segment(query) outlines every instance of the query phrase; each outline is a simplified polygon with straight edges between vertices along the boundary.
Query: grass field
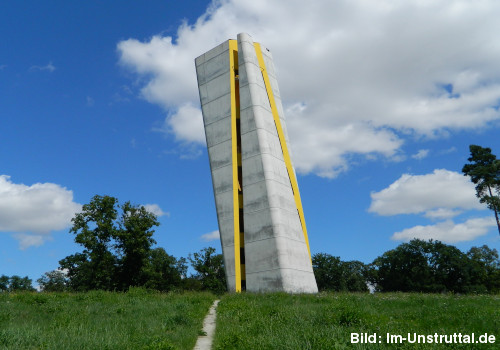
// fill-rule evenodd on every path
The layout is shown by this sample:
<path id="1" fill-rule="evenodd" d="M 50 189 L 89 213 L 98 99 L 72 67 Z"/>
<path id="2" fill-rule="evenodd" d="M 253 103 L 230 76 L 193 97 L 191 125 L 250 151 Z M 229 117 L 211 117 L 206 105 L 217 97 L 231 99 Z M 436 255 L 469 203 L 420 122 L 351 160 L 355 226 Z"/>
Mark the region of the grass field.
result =
<path id="1" fill-rule="evenodd" d="M 263 294 L 243 293 L 222 295 L 217 311 L 217 326 L 214 349 L 390 349 L 500 349 L 500 296 L 468 296 L 394 293 L 373 295 L 340 293 L 311 295 Z M 93 292 L 76 294 L 64 293 L 0 293 L 0 349 L 192 349 L 200 332 L 203 319 L 215 297 L 207 293 L 160 294 L 139 289 L 132 289 L 127 293 Z M 386 333 L 405 336 L 409 333 L 423 335 L 476 334 L 476 339 L 485 332 L 496 337 L 495 344 L 414 344 L 406 342 L 399 344 L 386 344 Z M 351 333 L 378 333 L 380 344 L 351 344 Z"/>
<path id="2" fill-rule="evenodd" d="M 259 295 L 255 294 L 227 295 L 222 298 L 217 311 L 217 328 L 214 349 L 383 349 L 500 349 L 500 296 L 466 296 L 392 293 L 388 294 L 337 294 L 303 295 L 296 296 L 284 294 Z M 485 333 L 495 335 L 497 341 L 493 344 L 417 344 L 405 342 L 400 344 L 386 344 L 386 334 L 407 336 L 408 332 L 423 335 L 449 335 L 455 333 L 470 334 L 475 332 L 476 338 Z M 377 344 L 351 344 L 351 333 L 377 333 Z"/>
<path id="3" fill-rule="evenodd" d="M 204 317 L 215 297 L 207 293 L 161 294 L 138 289 L 132 289 L 129 293 L 93 292 L 75 294 L 63 293 L 0 293 L 0 349 L 62 349 L 67 350 L 78 349 L 115 350 L 134 349 L 168 350 L 173 349 L 192 349 L 201 330 Z"/>

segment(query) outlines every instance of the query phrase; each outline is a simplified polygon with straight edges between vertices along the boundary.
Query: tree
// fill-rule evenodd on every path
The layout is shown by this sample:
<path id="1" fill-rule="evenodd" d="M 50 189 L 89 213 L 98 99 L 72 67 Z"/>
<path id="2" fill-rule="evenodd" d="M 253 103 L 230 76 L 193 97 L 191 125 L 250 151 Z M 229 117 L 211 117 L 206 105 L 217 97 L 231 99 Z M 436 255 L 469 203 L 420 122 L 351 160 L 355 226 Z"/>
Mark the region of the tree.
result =
<path id="1" fill-rule="evenodd" d="M 499 293 L 500 289 L 500 261 L 498 251 L 495 249 L 490 249 L 488 246 L 484 245 L 481 247 L 473 247 L 466 253 L 471 263 L 471 291 Z"/>
<path id="2" fill-rule="evenodd" d="M 426 241 L 415 239 L 408 243 L 404 243 L 376 258 L 372 264 L 376 271 L 372 281 L 378 291 L 431 292 L 451 291 L 456 292 L 467 292 L 470 285 L 470 265 L 467 256 L 455 247 L 444 244 L 438 241 Z"/>
<path id="3" fill-rule="evenodd" d="M 0 292 L 8 291 L 6 292 L 21 291 L 35 291 L 32 285 L 32 280 L 27 276 L 23 277 L 17 276 L 19 275 L 14 275 L 10 277 L 3 274 L 0 278 Z"/>
<path id="4" fill-rule="evenodd" d="M 329 254 L 323 253 L 318 253 L 313 255 L 312 259 L 313 269 L 316 280 L 317 286 L 320 291 L 324 290 L 339 291 L 344 290 L 344 283 L 342 279 L 342 270 L 341 265 L 342 263 L 339 257 L 335 257 Z"/>
<path id="5" fill-rule="evenodd" d="M 135 206 L 127 202 L 123 205 L 119 205 L 115 197 L 95 195 L 89 204 L 85 204 L 80 212 L 72 219 L 73 225 L 69 232 L 75 234 L 75 242 L 83 246 L 83 252 L 68 256 L 60 261 L 61 269 L 68 271 L 69 287 L 74 290 L 90 290 L 94 289 L 111 290 L 126 290 L 130 286 L 141 286 L 147 282 L 146 272 L 151 247 L 155 242 L 152 236 L 154 232 L 153 227 L 159 225 L 156 216 L 148 211 L 142 206 Z"/>
<path id="6" fill-rule="evenodd" d="M 82 253 L 77 253 L 61 260 L 60 265 L 62 269 L 67 269 L 71 287 L 76 290 L 90 290 L 95 289 L 112 290 L 117 287 L 116 279 L 117 271 L 117 260 L 110 250 L 112 247 L 112 239 L 116 237 L 117 233 L 115 222 L 118 214 L 116 209 L 117 199 L 109 196 L 99 196 L 97 195 L 92 198 L 91 203 L 83 205 L 82 212 L 76 214 L 76 216 L 72 219 L 73 225 L 69 232 L 75 234 L 75 242 L 83 246 L 84 249 Z"/>
<path id="7" fill-rule="evenodd" d="M 132 206 L 130 202 L 126 202 L 121 208 L 123 212 L 121 219 L 120 226 L 115 235 L 116 245 L 120 255 L 121 289 L 125 289 L 131 286 L 135 286 L 144 285 L 147 281 L 147 276 L 144 272 L 151 252 L 151 246 L 157 242 L 152 238 L 154 231 L 152 228 L 159 225 L 155 214 L 147 211 L 143 206 L 139 207 Z"/>
<path id="8" fill-rule="evenodd" d="M 499 233 L 500 235 L 500 222 L 499 218 L 500 204 L 500 160 L 497 160 L 495 155 L 492 154 L 490 148 L 486 148 L 476 145 L 471 145 L 469 147 L 471 155 L 467 160 L 472 163 L 464 165 L 462 171 L 465 176 L 470 176 L 471 180 L 476 186 L 476 195 L 480 200 L 481 203 L 486 203 L 488 208 L 494 211 L 495 216 Z"/>
<path id="9" fill-rule="evenodd" d="M 332 291 L 341 291 L 364 292 L 368 291 L 366 275 L 367 269 L 366 265 L 359 261 L 351 261 L 345 262 L 341 261 L 339 257 L 335 257 L 331 255 L 323 253 L 316 253 L 312 258 L 313 268 L 319 291 L 327 290 Z"/>
<path id="10" fill-rule="evenodd" d="M 351 261 L 343 262 L 343 275 L 347 289 L 347 291 L 354 292 L 368 292 L 367 277 L 368 267 L 363 263 L 356 260 Z"/>
<path id="11" fill-rule="evenodd" d="M 68 280 L 65 273 L 59 270 L 55 270 L 53 271 L 47 272 L 40 278 L 37 281 L 39 284 L 42 291 L 47 292 L 62 292 L 68 290 Z"/>
<path id="12" fill-rule="evenodd" d="M 9 277 L 5 275 L 1 275 L 0 278 L 0 292 L 3 292 L 8 290 L 9 281 Z"/>
<path id="13" fill-rule="evenodd" d="M 401 291 L 405 292 L 414 291 L 428 291 L 429 287 L 425 284 L 430 282 L 431 273 L 425 257 L 422 253 L 420 246 L 420 242 L 410 241 L 412 242 L 403 244 L 392 250 L 387 251 L 381 256 L 375 259 L 372 265 L 376 271 L 376 279 L 372 282 L 378 291 Z"/>
<path id="14" fill-rule="evenodd" d="M 211 291 L 217 294 L 221 294 L 227 290 L 225 272 L 223 258 L 222 254 L 215 254 L 216 250 L 212 247 L 207 247 L 198 252 L 188 256 L 189 260 L 196 273 L 194 277 L 201 282 L 203 289 Z"/>
<path id="15" fill-rule="evenodd" d="M 162 248 L 158 248 L 151 250 L 145 272 L 147 280 L 144 285 L 145 287 L 162 291 L 169 291 L 178 288 L 182 288 L 182 285 L 187 273 L 187 266 L 185 258 L 176 259 L 176 258 L 166 253 L 166 251 Z"/>

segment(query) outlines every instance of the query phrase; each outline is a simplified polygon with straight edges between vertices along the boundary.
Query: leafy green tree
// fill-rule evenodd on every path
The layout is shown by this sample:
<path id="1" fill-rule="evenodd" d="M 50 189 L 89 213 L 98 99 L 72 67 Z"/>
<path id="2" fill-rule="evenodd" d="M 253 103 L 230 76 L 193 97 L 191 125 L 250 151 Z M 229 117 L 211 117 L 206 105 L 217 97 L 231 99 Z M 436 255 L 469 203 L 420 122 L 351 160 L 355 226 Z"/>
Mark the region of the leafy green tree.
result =
<path id="1" fill-rule="evenodd" d="M 121 277 L 120 279 L 121 289 L 129 288 L 127 286 L 137 286 L 144 285 L 147 281 L 148 277 L 145 272 L 151 252 L 151 246 L 157 242 L 152 237 L 154 232 L 153 227 L 159 225 L 155 214 L 147 211 L 143 206 L 139 207 L 132 206 L 129 201 L 121 206 L 122 212 L 121 220 L 119 227 L 114 236 L 116 243 L 116 247 L 120 256 L 120 267 Z"/>
<path id="2" fill-rule="evenodd" d="M 199 253 L 190 254 L 188 258 L 193 268 L 196 272 L 194 278 L 200 281 L 203 289 L 211 291 L 217 294 L 223 293 L 227 290 L 225 272 L 223 258 L 222 254 L 216 254 L 216 250 L 212 247 L 202 249 Z"/>
<path id="3" fill-rule="evenodd" d="M 158 248 L 151 250 L 145 272 L 147 276 L 147 280 L 144 285 L 145 287 L 162 291 L 168 291 L 182 288 L 184 279 L 185 279 L 187 272 L 187 265 L 185 257 L 177 259 L 167 253 L 163 248 Z"/>
<path id="4" fill-rule="evenodd" d="M 314 272 L 319 291 L 329 290 L 330 291 L 343 291 L 364 292 L 368 291 L 366 274 L 367 270 L 366 265 L 359 261 L 351 261 L 345 262 L 341 261 L 339 257 L 335 257 L 325 253 L 316 253 L 312 258 Z"/>
<path id="5" fill-rule="evenodd" d="M 55 270 L 47 272 L 40 278 L 37 281 L 39 284 L 42 291 L 47 292 L 60 292 L 68 290 L 68 280 L 65 273 L 59 270 Z"/>
<path id="6" fill-rule="evenodd" d="M 127 290 L 129 286 L 142 286 L 148 281 L 146 272 L 150 255 L 151 247 L 155 242 L 152 236 L 154 232 L 153 227 L 159 225 L 156 216 L 141 206 L 134 206 L 127 202 L 123 205 L 119 205 L 115 197 L 95 195 L 89 204 L 85 204 L 80 212 L 72 219 L 73 225 L 70 232 L 75 234 L 75 242 L 83 246 L 83 252 L 68 256 L 60 261 L 61 269 L 66 269 L 70 288 L 74 290 L 91 290 L 95 289 L 110 290 Z"/>
<path id="7" fill-rule="evenodd" d="M 497 160 L 495 155 L 492 154 L 490 148 L 486 148 L 476 145 L 471 145 L 469 147 L 471 155 L 467 160 L 472 163 L 464 165 L 462 171 L 465 176 L 470 176 L 471 180 L 476 186 L 476 195 L 480 200 L 481 203 L 486 203 L 488 208 L 494 211 L 495 216 L 499 233 L 500 235 L 500 222 L 499 218 L 500 204 L 500 160 Z"/>
<path id="8" fill-rule="evenodd" d="M 423 243 L 423 253 L 426 257 L 433 277 L 434 287 L 430 290 L 438 292 L 442 290 L 446 291 L 463 292 L 467 292 L 470 285 L 470 262 L 466 255 L 457 248 L 453 246 L 445 244 L 439 241 L 431 241 Z"/>
<path id="9" fill-rule="evenodd" d="M 376 279 L 372 282 L 378 291 L 401 291 L 405 292 L 414 291 L 429 291 L 430 287 L 426 284 L 430 283 L 431 272 L 421 248 L 421 241 L 415 240 L 408 243 L 402 244 L 395 249 L 387 251 L 381 256 L 375 259 L 372 265 L 376 270 Z"/>
<path id="10" fill-rule="evenodd" d="M 60 261 L 61 269 L 68 269 L 68 277 L 70 280 L 70 285 L 76 290 L 91 290 L 95 289 L 112 290 L 117 287 L 116 279 L 118 262 L 116 257 L 111 251 L 113 240 L 117 234 L 117 228 L 115 224 L 117 217 L 117 199 L 109 196 L 99 196 L 97 195 L 92 198 L 91 203 L 83 205 L 82 212 L 76 214 L 76 216 L 72 219 L 73 225 L 69 232 L 75 234 L 75 242 L 83 246 L 83 252 L 69 256 Z"/>
<path id="11" fill-rule="evenodd" d="M 7 286 L 7 291 L 11 292 L 16 291 L 35 291 L 35 290 L 32 285 L 32 281 L 28 276 L 22 277 L 21 277 L 17 275 L 14 275 L 10 277 L 4 276 L 2 276 L 2 282 L 3 280 L 4 284 L 7 279 L 5 277 L 9 278 L 8 279 Z"/>
<path id="12" fill-rule="evenodd" d="M 376 271 L 371 275 L 375 278 L 371 281 L 379 291 L 428 292 L 440 292 L 444 291 L 467 292 L 470 285 L 470 264 L 467 256 L 455 247 L 436 241 L 426 241 L 415 239 L 408 243 L 404 243 L 376 258 L 372 264 Z"/>
<path id="13" fill-rule="evenodd" d="M 473 247 L 466 253 L 471 263 L 471 291 L 498 293 L 500 290 L 500 261 L 498 251 L 495 249 L 490 249 L 488 246 L 484 245 L 481 247 Z"/>
<path id="14" fill-rule="evenodd" d="M 316 280 L 317 285 L 319 290 L 321 291 L 325 290 L 338 291 L 344 290 L 344 286 L 342 268 L 342 263 L 339 257 L 336 257 L 329 254 L 323 253 L 318 253 L 313 255 L 312 259 L 313 269 Z"/>
<path id="15" fill-rule="evenodd" d="M 93 270 L 92 272 L 93 265 L 89 259 L 89 254 L 85 253 L 75 253 L 75 254 L 68 256 L 63 259 L 59 261 L 60 268 L 67 271 L 68 282 L 68 286 L 70 290 L 77 291 L 86 291 L 96 289 L 96 283 L 92 280 L 93 276 Z"/>
<path id="16" fill-rule="evenodd" d="M 363 263 L 357 260 L 342 262 L 343 272 L 343 278 L 346 285 L 347 291 L 356 292 L 368 292 L 367 277 L 368 267 Z"/>
<path id="17" fill-rule="evenodd" d="M 5 275 L 1 275 L 0 278 L 0 292 L 3 292 L 8 290 L 9 281 L 9 277 Z"/>

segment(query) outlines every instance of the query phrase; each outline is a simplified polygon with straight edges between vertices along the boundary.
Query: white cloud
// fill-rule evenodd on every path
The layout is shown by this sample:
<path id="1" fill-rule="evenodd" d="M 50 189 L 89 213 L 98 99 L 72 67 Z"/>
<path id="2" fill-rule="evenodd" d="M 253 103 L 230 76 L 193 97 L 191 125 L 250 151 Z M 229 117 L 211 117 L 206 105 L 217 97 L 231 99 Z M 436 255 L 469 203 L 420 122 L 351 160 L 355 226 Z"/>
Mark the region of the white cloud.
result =
<path id="1" fill-rule="evenodd" d="M 414 159 L 420 160 L 426 158 L 428 155 L 430 151 L 431 150 L 425 149 L 421 149 L 415 154 L 411 156 Z"/>
<path id="2" fill-rule="evenodd" d="M 449 220 L 432 225 L 423 226 L 419 225 L 399 232 L 394 233 L 391 239 L 408 241 L 414 238 L 425 240 L 433 239 L 442 241 L 448 243 L 455 243 L 465 241 L 470 241 L 487 233 L 491 227 L 496 226 L 496 221 L 491 217 L 486 218 L 476 218 L 467 220 L 463 223 L 456 224 L 451 220 Z"/>
<path id="3" fill-rule="evenodd" d="M 168 134 L 172 133 L 178 141 L 185 142 L 191 142 L 203 145 L 206 143 L 203 123 L 202 118 L 201 110 L 189 104 L 185 104 L 181 106 L 173 113 L 166 118 L 162 128 L 156 130 Z"/>
<path id="4" fill-rule="evenodd" d="M 46 241 L 51 240 L 52 240 L 52 236 L 42 235 L 31 235 L 23 233 L 17 233 L 12 235 L 13 237 L 19 241 L 19 247 L 21 250 L 25 250 L 30 247 L 37 247 L 43 245 Z"/>
<path id="5" fill-rule="evenodd" d="M 68 228 L 71 224 L 71 220 L 77 212 L 81 211 L 81 205 L 73 201 L 73 193 L 65 188 L 53 183 L 39 183 L 29 186 L 13 183 L 8 175 L 0 175 L 0 232 L 16 233 L 13 237 L 19 240 L 22 248 L 40 245 L 50 237 L 50 232 Z"/>
<path id="6" fill-rule="evenodd" d="M 429 210 L 424 213 L 425 217 L 433 220 L 446 219 L 450 219 L 462 213 L 462 210 L 455 210 L 448 208 L 438 208 L 436 209 Z"/>
<path id="7" fill-rule="evenodd" d="M 160 207 L 158 204 L 145 204 L 144 207 L 146 210 L 154 214 L 158 217 L 165 216 L 169 216 L 171 215 L 167 212 L 164 212 Z"/>
<path id="8" fill-rule="evenodd" d="M 81 205 L 77 203 L 73 202 L 73 192 L 54 183 L 39 183 L 28 186 L 21 184 L 16 184 L 11 181 L 9 176 L 4 175 L 0 175 L 0 231 L 7 232 L 30 232 L 38 234 L 44 234 L 52 231 L 64 229 L 69 226 L 75 213 L 81 210 Z"/>
<path id="9" fill-rule="evenodd" d="M 201 125 L 200 113 L 193 112 L 199 104 L 193 58 L 240 32 L 250 33 L 256 41 L 261 42 L 273 52 L 284 106 L 288 114 L 288 129 L 296 168 L 303 173 L 313 172 L 322 176 L 332 177 L 348 168 L 350 155 L 357 154 L 372 158 L 380 156 L 395 160 L 404 158 L 399 154 L 405 138 L 411 135 L 441 136 L 453 130 L 478 129 L 500 119 L 497 108 L 500 97 L 500 43 L 496 35 L 500 30 L 500 2 L 493 0 L 474 2 L 441 0 L 429 1 L 412 0 L 399 2 L 389 0 L 367 1 L 363 0 L 335 1 L 330 0 L 271 2 L 264 0 L 228 0 L 215 2 L 193 25 L 185 23 L 179 27 L 176 38 L 158 35 L 145 42 L 130 38 L 117 44 L 121 64 L 145 79 L 141 93 L 144 98 L 169 110 L 166 125 L 179 141 L 203 143 L 203 134 L 199 127 L 187 131 L 189 125 Z M 298 105 L 307 106 L 302 110 L 293 107 Z M 188 121 L 189 115 L 198 121 Z"/>
<path id="10" fill-rule="evenodd" d="M 461 223 L 455 223 L 452 219 L 465 211 L 487 209 L 475 196 L 475 189 L 469 178 L 459 173 L 443 169 L 436 169 L 433 173 L 424 175 L 414 175 L 404 174 L 388 187 L 378 192 L 371 192 L 372 201 L 369 211 L 385 216 L 403 214 L 419 214 L 434 221 L 444 220 L 435 224 L 427 225 L 419 225 L 394 233 L 391 239 L 396 240 L 403 240 L 407 241 L 416 238 L 425 240 L 432 239 L 450 243 L 472 240 L 487 233 L 491 227 L 497 225 L 492 217 L 473 218 Z"/>
<path id="11" fill-rule="evenodd" d="M 49 62 L 48 64 L 44 66 L 40 66 L 36 65 L 30 67 L 30 70 L 47 71 L 52 72 L 56 70 L 56 67 L 51 63 L 53 62 Z"/>
<path id="12" fill-rule="evenodd" d="M 220 235 L 219 230 L 218 230 L 205 234 L 202 235 L 201 238 L 204 241 L 213 241 L 218 240 L 220 239 Z"/>
<path id="13" fill-rule="evenodd" d="M 397 180 L 388 187 L 378 192 L 371 192 L 372 202 L 368 211 L 384 216 L 402 214 L 424 214 L 428 217 L 438 219 L 449 218 L 459 214 L 460 210 L 481 209 L 485 209 L 484 205 L 480 204 L 478 200 L 475 196 L 475 189 L 469 178 L 458 173 L 443 169 L 436 169 L 433 173 L 424 175 L 416 175 L 404 174 Z"/>

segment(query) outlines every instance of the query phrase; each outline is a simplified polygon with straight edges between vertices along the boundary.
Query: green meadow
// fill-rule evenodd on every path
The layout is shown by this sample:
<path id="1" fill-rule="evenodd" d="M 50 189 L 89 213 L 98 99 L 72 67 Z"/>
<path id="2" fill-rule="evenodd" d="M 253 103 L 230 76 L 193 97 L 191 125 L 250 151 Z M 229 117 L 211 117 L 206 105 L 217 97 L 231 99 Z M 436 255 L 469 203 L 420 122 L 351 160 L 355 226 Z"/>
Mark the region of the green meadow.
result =
<path id="1" fill-rule="evenodd" d="M 132 289 L 127 293 L 122 293 L 95 291 L 83 293 L 0 293 L 0 349 L 59 349 L 63 350 L 84 349 L 106 350 L 117 349 L 149 349 L 153 350 L 192 349 L 202 328 L 202 322 L 215 297 L 208 293 L 163 293 L 149 292 L 142 289 Z"/>
<path id="2" fill-rule="evenodd" d="M 431 294 L 378 293 L 373 295 L 350 293 L 329 293 L 314 295 L 298 295 L 276 294 L 261 295 L 255 294 L 227 295 L 221 299 L 218 309 L 217 329 L 214 349 L 460 349 L 500 349 L 500 296 L 466 296 Z M 433 334 L 446 335 L 460 332 L 464 334 L 476 333 L 476 339 L 481 334 L 488 333 L 496 336 L 495 344 L 421 344 L 404 342 L 399 344 L 387 344 L 386 339 L 387 333 L 407 337 L 408 333 L 424 335 Z M 370 335 L 377 334 L 376 343 L 370 344 L 351 343 L 351 333 L 366 333 Z"/>
<path id="3" fill-rule="evenodd" d="M 244 293 L 221 295 L 217 313 L 217 327 L 213 349 L 439 349 L 500 349 L 500 295 L 469 295 L 398 293 L 379 293 L 372 295 L 364 293 L 321 293 L 317 295 L 259 294 Z M 203 319 L 216 297 L 209 293 L 159 293 L 137 288 L 125 293 L 95 291 L 82 293 L 0 293 L 0 349 L 192 349 L 201 332 Z M 495 344 L 459 344 L 411 343 L 407 341 L 390 344 L 386 341 L 387 334 L 406 337 L 408 333 L 422 335 L 475 334 L 475 340 L 486 333 L 496 337 Z M 377 343 L 351 343 L 351 333 L 377 335 Z"/>

